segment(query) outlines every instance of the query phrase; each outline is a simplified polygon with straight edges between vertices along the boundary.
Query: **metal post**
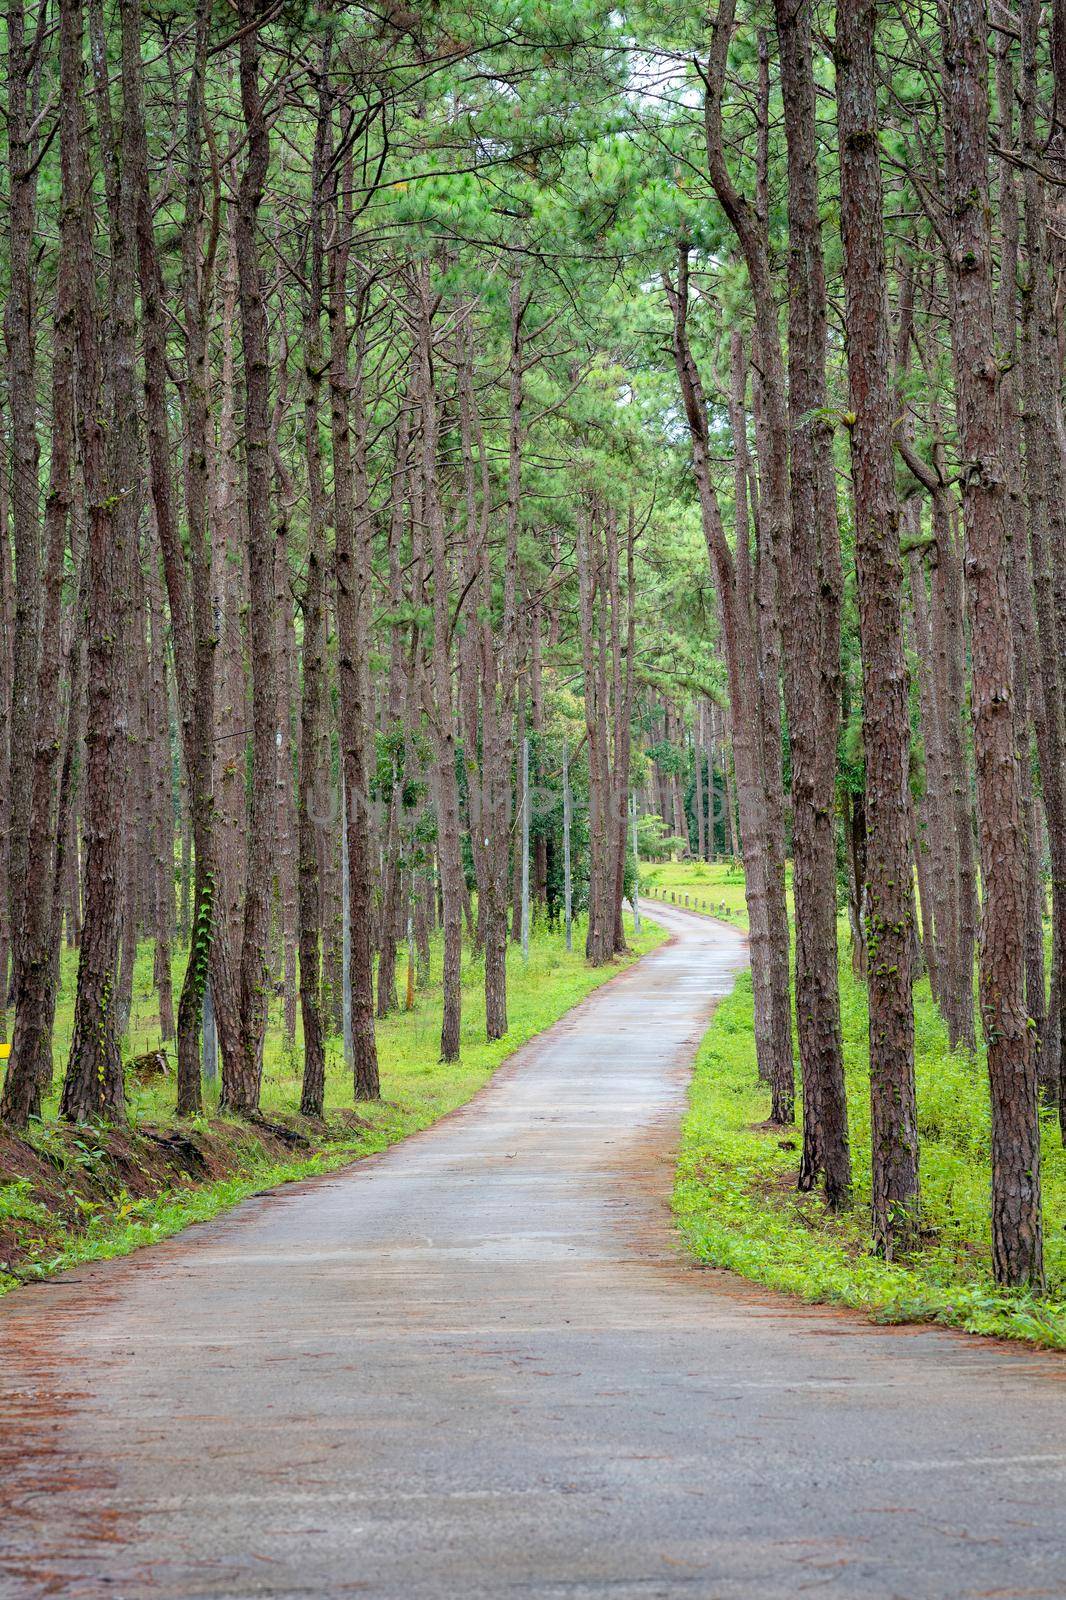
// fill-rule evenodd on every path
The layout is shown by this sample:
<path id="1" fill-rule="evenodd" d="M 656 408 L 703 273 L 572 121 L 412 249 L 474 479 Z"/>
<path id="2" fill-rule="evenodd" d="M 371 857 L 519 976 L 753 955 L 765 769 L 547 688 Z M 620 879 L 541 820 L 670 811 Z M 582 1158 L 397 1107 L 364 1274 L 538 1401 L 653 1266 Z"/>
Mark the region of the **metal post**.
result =
<path id="1" fill-rule="evenodd" d="M 215 1015 L 211 981 L 208 977 L 204 991 L 202 1028 L 202 1057 L 204 1078 L 209 1083 L 214 1083 L 218 1075 L 218 1052 L 217 1027 Z"/>
<path id="2" fill-rule="evenodd" d="M 529 782 L 529 738 L 524 735 L 522 743 L 522 866 L 521 889 L 521 947 L 523 959 L 528 961 L 530 930 L 530 830 L 531 812 Z"/>
<path id="3" fill-rule="evenodd" d="M 354 1070 L 354 1057 L 350 958 L 351 951 L 350 892 L 346 793 L 342 769 L 341 783 L 342 813 L 341 867 L 342 871 L 342 1007 L 344 1054 L 347 1070 Z"/>
<path id="4" fill-rule="evenodd" d="M 572 886 L 571 863 L 571 800 L 569 774 L 568 744 L 564 741 L 563 752 L 563 830 L 565 926 L 566 948 L 568 952 L 573 950 L 572 931 Z"/>
<path id="5" fill-rule="evenodd" d="M 641 920 L 639 904 L 640 889 L 636 794 L 630 796 L 630 804 L 632 831 L 632 845 L 634 857 L 634 885 L 632 901 L 635 933 L 639 935 L 641 931 Z"/>
<path id="6" fill-rule="evenodd" d="M 409 897 L 407 920 L 407 977 L 406 1010 L 413 1010 L 415 993 L 415 961 L 413 923 L 413 913 Z"/>

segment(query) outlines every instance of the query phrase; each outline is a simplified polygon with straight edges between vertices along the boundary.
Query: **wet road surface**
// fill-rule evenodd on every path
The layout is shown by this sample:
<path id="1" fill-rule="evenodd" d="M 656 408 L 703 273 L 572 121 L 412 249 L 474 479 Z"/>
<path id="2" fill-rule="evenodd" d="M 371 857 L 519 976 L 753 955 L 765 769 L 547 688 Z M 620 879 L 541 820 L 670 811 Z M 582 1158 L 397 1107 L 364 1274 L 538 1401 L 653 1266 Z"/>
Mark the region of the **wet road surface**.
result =
<path id="1" fill-rule="evenodd" d="M 844 1314 L 801 1307 L 683 1262 L 665 1208 L 688 1067 L 709 1014 L 747 958 L 740 936 L 720 925 L 655 905 L 676 939 L 609 984 L 511 1061 L 472 1104 L 431 1130 L 345 1172 L 268 1195 L 133 1258 L 82 1269 L 0 1300 L 0 1595 L 99 1597 L 377 1596 L 385 1600 L 495 1600 L 499 1597 L 764 1600 L 807 1595 L 919 1600 L 1066 1595 L 1066 1390 L 1062 1360 L 930 1329 L 880 1330 Z"/>

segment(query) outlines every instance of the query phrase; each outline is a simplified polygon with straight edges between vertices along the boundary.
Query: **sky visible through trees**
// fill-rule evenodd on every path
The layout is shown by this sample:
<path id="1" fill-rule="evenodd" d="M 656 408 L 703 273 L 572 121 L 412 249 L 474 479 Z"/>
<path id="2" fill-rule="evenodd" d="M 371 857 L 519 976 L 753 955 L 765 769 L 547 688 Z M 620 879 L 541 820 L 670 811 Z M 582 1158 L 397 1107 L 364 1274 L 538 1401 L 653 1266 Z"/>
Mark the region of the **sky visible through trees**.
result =
<path id="1" fill-rule="evenodd" d="M 489 1039 L 507 1034 L 507 971 L 535 925 L 576 931 L 594 965 L 622 951 L 637 852 L 743 859 L 759 1076 L 772 1122 L 798 1125 L 795 1183 L 836 1211 L 854 1203 L 838 967 L 845 959 L 868 988 L 872 1247 L 891 1261 L 914 1249 L 922 1233 L 913 989 L 926 978 L 952 1044 L 988 1069 L 991 1260 L 1000 1285 L 1043 1289 L 1040 1123 L 1066 1131 L 1066 322 L 1066 4 L 1037 0 L 811 4 L 722 0 L 713 16 L 670 1 L 618 11 L 589 0 L 420 5 L 13 0 L 4 13 L 3 360 L 0 376 L 0 974 L 9 1047 L 0 1120 L 18 1130 L 55 1103 L 62 1119 L 121 1122 L 135 953 L 151 943 L 161 1038 L 174 1051 L 177 1114 L 202 1112 L 205 1062 L 218 1055 L 222 1111 L 257 1116 L 271 997 L 302 1063 L 302 1114 L 322 1115 L 327 1040 L 344 1035 L 354 1101 L 381 1095 L 375 1022 L 399 1007 L 436 940 L 443 960 L 442 1061 L 460 1055 L 463 951 L 480 953 Z M 69 1052 L 53 1048 L 58 1005 L 73 1009 Z M 62 947 L 77 946 L 76 986 L 60 994 Z"/>

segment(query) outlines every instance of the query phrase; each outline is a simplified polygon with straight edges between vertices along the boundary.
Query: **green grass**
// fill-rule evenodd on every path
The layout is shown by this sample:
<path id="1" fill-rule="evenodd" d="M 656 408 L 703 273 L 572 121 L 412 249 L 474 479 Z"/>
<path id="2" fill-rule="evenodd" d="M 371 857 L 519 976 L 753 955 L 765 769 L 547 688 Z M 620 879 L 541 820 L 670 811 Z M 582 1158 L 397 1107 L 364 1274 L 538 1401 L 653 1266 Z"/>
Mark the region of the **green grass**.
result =
<path id="1" fill-rule="evenodd" d="M 705 912 L 747 930 L 747 918 L 744 874 L 740 863 L 691 861 L 687 862 L 642 863 L 640 878 L 642 891 L 655 899 L 671 904 L 671 894 L 675 903 L 684 908 L 688 897 L 688 909 Z M 788 896 L 791 911 L 791 893 L 789 889 Z"/>
<path id="2" fill-rule="evenodd" d="M 484 1036 L 483 965 L 476 957 L 464 960 L 462 1045 L 459 1062 L 444 1065 L 438 1060 L 441 1007 L 438 948 L 434 947 L 430 981 L 409 1012 L 396 1013 L 377 1025 L 382 1094 L 379 1105 L 359 1104 L 357 1125 L 346 1125 L 339 1113 L 353 1102 L 340 1039 L 328 1041 L 326 1098 L 329 1135 L 313 1153 L 281 1161 L 240 1124 L 217 1117 L 217 1090 L 212 1092 L 206 1118 L 191 1127 L 194 1133 L 233 1132 L 234 1172 L 213 1182 L 183 1184 L 136 1200 L 120 1194 L 115 1203 L 98 1207 L 84 1200 L 84 1226 L 65 1230 L 59 1244 L 42 1225 L 49 1219 L 23 1179 L 0 1184 L 0 1225 L 16 1225 L 30 1240 L 39 1231 L 42 1246 L 20 1265 L 18 1277 L 0 1272 L 0 1289 L 86 1261 L 122 1255 L 215 1215 L 257 1191 L 327 1171 L 381 1149 L 429 1125 L 470 1099 L 506 1058 L 630 962 L 664 941 L 664 931 L 646 923 L 638 937 L 626 921 L 632 954 L 602 968 L 590 968 L 582 957 L 583 929 L 575 928 L 575 952 L 567 954 L 561 933 L 534 930 L 528 964 L 513 950 L 508 963 L 509 1031 L 503 1039 L 487 1043 Z M 265 1052 L 262 1106 L 265 1115 L 291 1117 L 299 1111 L 300 1055 L 284 1046 L 279 1008 L 273 1007 Z M 139 954 L 127 1054 L 137 1054 L 159 1046 L 158 1014 L 151 979 L 151 954 L 148 946 Z M 103 1161 L 98 1140 L 60 1141 L 50 1101 L 44 1119 L 29 1134 L 34 1148 L 60 1167 Z M 145 1086 L 131 1085 L 128 1106 L 131 1128 L 174 1126 L 172 1079 Z M 57 1018 L 56 1058 L 59 1072 L 69 1036 L 74 972 L 68 970 Z"/>
<path id="3" fill-rule="evenodd" d="M 591 969 L 583 958 L 584 925 L 574 924 L 574 952 L 567 954 L 561 932 L 533 929 L 528 965 L 513 946 L 508 959 L 508 1034 L 489 1044 L 484 1038 L 484 972 L 482 960 L 464 948 L 461 1055 L 459 1063 L 445 1066 L 438 1061 L 442 1004 L 440 986 L 441 946 L 433 940 L 428 984 L 417 992 L 413 1010 L 396 1012 L 376 1024 L 383 1102 L 400 1102 L 409 1113 L 424 1105 L 429 1121 L 464 1102 L 506 1056 L 548 1026 L 618 968 Z M 302 1066 L 302 1032 L 298 1018 L 295 1048 L 285 1046 L 281 1000 L 272 996 L 264 1053 L 262 1107 L 265 1112 L 298 1112 Z M 124 1054 L 129 1058 L 160 1047 L 157 994 L 152 981 L 152 949 L 147 943 L 140 947 L 135 970 L 134 997 Z M 64 950 L 64 982 L 56 1019 L 54 1052 L 57 1090 L 66 1060 L 72 1028 L 77 952 Z M 172 1114 L 173 1081 L 128 1086 L 128 1110 L 131 1121 L 164 1119 Z M 352 1105 L 351 1084 L 344 1066 L 342 1040 L 336 1035 L 326 1040 L 326 1112 Z M 652 949 L 666 937 L 661 930 L 645 926 L 638 939 L 627 916 L 627 937 L 635 955 Z M 398 968 L 402 997 L 407 957 L 402 948 Z M 183 956 L 177 956 L 174 967 L 175 994 L 181 979 Z M 217 1107 L 217 1088 L 207 1091 L 209 1110 Z M 46 1115 L 55 1110 L 55 1095 L 46 1105 Z"/>
<path id="4" fill-rule="evenodd" d="M 1054 1117 L 1045 1117 L 1042 1157 L 1047 1299 L 1002 1291 L 993 1284 L 989 1220 L 990 1114 L 984 1053 L 952 1052 L 926 978 L 915 986 L 915 1060 L 921 1153 L 922 1244 L 907 1260 L 887 1264 L 870 1250 L 870 1130 L 866 991 L 851 973 L 846 931 L 841 925 L 841 1007 L 855 1191 L 853 1208 L 839 1216 L 828 1213 L 819 1197 L 795 1191 L 796 1155 L 797 1132 L 760 1127 L 768 1115 L 768 1094 L 756 1075 L 751 978 L 746 974 L 718 1009 L 699 1050 L 683 1134 L 674 1197 L 675 1212 L 690 1249 L 699 1259 L 808 1300 L 848 1304 L 882 1321 L 934 1320 L 975 1332 L 1018 1338 L 1066 1349 L 1066 1159 Z M 730 903 L 730 919 L 744 927 L 742 876 L 725 864 L 675 863 L 654 870 L 654 885 L 676 895 Z"/>
<path id="5" fill-rule="evenodd" d="M 57 1241 L 55 1228 L 45 1230 L 48 1212 L 28 1199 L 25 1180 L 0 1186 L 0 1225 L 9 1219 L 19 1222 L 29 1245 L 38 1239 L 41 1246 L 20 1264 L 17 1273 L 0 1270 L 0 1294 L 78 1264 L 123 1256 L 143 1246 L 156 1243 L 194 1223 L 205 1221 L 259 1191 L 335 1168 L 388 1142 L 365 1140 L 348 1144 L 340 1143 L 305 1159 L 279 1163 L 254 1141 L 241 1147 L 238 1171 L 234 1175 L 209 1182 L 176 1186 L 139 1200 L 121 1199 L 115 1207 L 102 1206 L 86 1219 L 84 1230 L 65 1229 Z"/>

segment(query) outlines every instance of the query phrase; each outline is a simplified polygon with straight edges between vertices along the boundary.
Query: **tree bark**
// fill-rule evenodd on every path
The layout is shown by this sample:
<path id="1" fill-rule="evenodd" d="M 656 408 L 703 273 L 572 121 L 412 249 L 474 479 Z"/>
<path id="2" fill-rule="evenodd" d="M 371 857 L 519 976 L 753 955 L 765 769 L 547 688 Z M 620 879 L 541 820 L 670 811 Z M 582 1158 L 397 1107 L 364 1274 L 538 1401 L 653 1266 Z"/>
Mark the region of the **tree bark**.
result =
<path id="1" fill-rule="evenodd" d="M 211 610 L 217 619 L 218 663 L 215 673 L 214 716 L 211 783 L 214 800 L 213 850 L 215 869 L 213 932 L 209 954 L 211 994 L 224 1078 L 238 1079 L 242 1069 L 240 1035 L 240 970 L 246 861 L 248 701 L 244 648 L 248 598 L 246 516 L 241 507 L 236 394 L 236 328 L 238 285 L 235 233 L 232 207 L 227 216 L 227 257 L 221 283 L 219 314 L 220 361 L 217 445 L 211 457 L 213 513 L 209 521 L 211 544 Z M 200 626 L 197 622 L 197 651 L 201 643 Z"/>
<path id="2" fill-rule="evenodd" d="M 27 40 L 25 6 L 17 0 L 7 6 L 7 132 L 9 181 L 8 272 L 4 318 L 10 422 L 10 501 L 15 573 L 11 697 L 7 876 L 16 984 L 20 954 L 23 885 L 27 868 L 27 845 L 33 777 L 38 657 L 41 623 L 41 538 L 36 386 L 36 325 L 33 258 L 36 221 L 37 151 L 32 104 L 33 58 L 40 41 Z M 38 7 L 40 22 L 45 22 L 45 11 Z"/>
<path id="3" fill-rule="evenodd" d="M 83 242 L 80 147 L 80 75 L 72 41 L 64 37 L 61 55 L 60 146 L 62 201 L 52 352 L 52 430 L 49 487 L 45 510 L 45 561 L 39 667 L 33 698 L 38 710 L 33 751 L 32 788 L 21 911 L 20 956 L 15 968 L 12 999 L 15 1011 L 11 1051 L 0 1106 L 0 1122 L 20 1128 L 40 1112 L 42 1097 L 52 1078 L 53 950 L 58 943 L 53 904 L 63 885 L 56 883 L 57 823 L 56 791 L 62 752 L 62 600 L 71 511 L 74 438 L 74 359 L 78 315 L 75 283 L 77 254 Z"/>
<path id="4" fill-rule="evenodd" d="M 257 220 L 269 164 L 270 141 L 259 81 L 258 0 L 239 0 L 239 80 L 248 151 L 238 190 L 235 237 L 244 370 L 244 420 L 252 735 L 252 764 L 247 826 L 247 862 L 239 978 L 239 1036 L 237 1061 L 223 1063 L 221 1106 L 239 1116 L 258 1112 L 269 992 L 269 939 L 273 804 L 275 784 L 277 678 L 273 531 L 270 494 L 270 367 L 268 331 L 257 234 Z"/>
<path id="5" fill-rule="evenodd" d="M 886 278 L 877 111 L 874 0 L 842 0 L 837 9 L 836 63 L 849 393 L 852 414 L 851 449 L 856 525 L 856 560 L 863 673 L 863 727 L 867 780 L 867 849 L 872 1192 L 874 1246 L 889 1259 L 916 1243 L 919 1219 L 918 1141 L 911 986 L 912 896 L 908 817 L 909 719 L 901 617 L 902 585 L 892 437 L 893 401 L 886 299 Z"/>
<path id="6" fill-rule="evenodd" d="M 988 25 L 983 0 L 947 0 L 941 14 L 951 230 L 949 261 L 950 306 L 963 472 L 963 508 L 973 664 L 972 691 L 983 903 L 980 949 L 980 1006 L 986 1039 L 992 1107 L 992 1216 L 993 1266 L 998 1283 L 1043 1284 L 1036 1062 L 1025 1006 L 1025 892 L 1020 790 L 1015 755 L 1013 660 L 1003 500 L 1004 482 L 993 316 L 991 251 L 984 197 L 988 184 Z"/>
<path id="7" fill-rule="evenodd" d="M 153 535 L 149 547 L 148 597 L 150 629 L 150 665 L 151 703 L 148 707 L 147 756 L 150 790 L 151 822 L 150 893 L 154 947 L 153 975 L 159 1003 L 161 1040 L 167 1043 L 175 1038 L 172 973 L 172 946 L 175 918 L 174 897 L 173 838 L 174 826 L 171 774 L 170 719 L 162 597 L 157 541 Z"/>
<path id="8" fill-rule="evenodd" d="M 783 997 L 774 985 L 781 968 L 774 961 L 771 941 L 769 877 L 772 857 L 767 789 L 774 776 L 765 772 L 762 759 L 762 720 L 756 687 L 759 680 L 749 552 L 747 477 L 747 437 L 745 411 L 746 371 L 740 335 L 734 334 L 731 343 L 730 422 L 733 436 L 736 531 L 736 558 L 729 548 L 710 472 L 707 412 L 700 376 L 687 339 L 688 293 L 688 258 L 685 249 L 680 250 L 677 289 L 666 283 L 673 314 L 673 349 L 690 433 L 705 541 L 718 592 L 730 693 L 730 722 L 740 802 L 741 832 L 752 961 L 755 1039 L 760 1076 L 771 1085 L 773 1121 L 790 1123 L 794 1116 L 793 1058 L 787 982 L 787 952 Z"/>
<path id="9" fill-rule="evenodd" d="M 178 1115 L 196 1115 L 201 1107 L 200 1035 L 205 990 L 211 963 L 220 969 L 227 961 L 217 917 L 219 876 L 215 829 L 214 762 L 216 660 L 218 635 L 212 596 L 212 561 L 209 525 L 207 313 L 213 279 L 217 222 L 213 222 L 207 252 L 201 255 L 201 236 L 204 208 L 201 171 L 202 105 L 211 0 L 198 0 L 193 58 L 186 100 L 184 211 L 182 234 L 182 289 L 186 350 L 186 417 L 185 496 L 189 599 L 185 599 L 185 563 L 169 510 L 169 479 L 163 458 L 152 473 L 173 634 L 179 712 L 189 791 L 190 824 L 195 854 L 189 953 L 178 1006 Z M 142 303 L 144 307 L 146 384 L 161 388 L 151 375 L 149 324 L 162 294 L 156 288 L 157 272 L 147 254 L 145 190 L 142 200 Z M 152 426 L 153 403 L 148 404 L 150 437 L 165 444 L 165 414 Z M 224 1057 L 231 1048 L 228 1037 L 221 1039 Z"/>
<path id="10" fill-rule="evenodd" d="M 810 640 L 797 638 L 792 611 L 791 550 L 791 507 L 787 458 L 789 437 L 776 303 L 768 256 L 767 211 L 762 180 L 757 207 L 739 193 L 728 169 L 722 130 L 722 95 L 736 3 L 726 0 L 717 13 L 704 83 L 704 140 L 711 183 L 741 247 L 755 309 L 755 365 L 760 374 L 755 399 L 755 441 L 763 467 L 757 526 L 763 549 L 760 643 L 763 653 L 763 771 L 781 759 L 778 633 L 782 635 L 790 674 L 800 651 L 810 651 Z M 833 1206 L 846 1198 L 852 1179 L 843 1082 L 805 1083 L 804 1123 L 811 1126 L 799 1177 L 806 1187 L 820 1170 L 824 1175 L 826 1194 Z M 787 995 L 787 919 L 784 907 L 784 862 L 773 859 L 770 872 L 770 952 L 777 990 Z M 783 815 L 778 823 L 778 786 L 768 778 L 767 793 L 771 816 L 766 839 L 772 851 L 784 843 Z M 765 87 L 760 95 L 760 130 L 765 130 Z"/>
<path id="11" fill-rule="evenodd" d="M 796 1014 L 804 1099 L 804 1138 L 799 1187 L 813 1188 L 820 1170 L 825 1172 L 827 1198 L 832 1205 L 846 1200 L 850 1171 L 839 1001 L 836 908 L 835 780 L 840 690 L 840 615 L 842 584 L 833 443 L 826 379 L 826 287 L 820 235 L 815 97 L 809 5 L 775 0 L 787 149 L 789 242 L 788 407 L 791 501 L 785 588 L 786 687 L 792 772 Z"/>
<path id="12" fill-rule="evenodd" d="M 117 1026 L 118 955 L 127 697 L 119 665 L 127 648 L 131 567 L 137 508 L 137 460 L 135 333 L 135 201 L 130 170 L 124 166 L 109 206 L 112 235 L 111 302 L 106 332 L 112 377 L 109 396 L 110 424 L 105 434 L 100 330 L 97 321 L 91 226 L 85 202 L 79 207 L 77 379 L 82 425 L 82 454 L 88 522 L 88 651 L 84 903 L 72 1042 L 60 1104 L 61 1114 L 69 1120 L 125 1120 L 123 1075 Z M 63 81 L 80 84 L 83 21 L 76 1 L 61 13 L 61 50 L 71 56 Z M 73 154 L 76 188 L 87 194 L 88 176 L 84 137 Z M 110 115 L 100 130 L 102 147 L 113 150 Z"/>
<path id="13" fill-rule="evenodd" d="M 1036 124 L 1036 60 L 1041 22 L 1041 7 L 1028 0 L 1022 5 L 1021 140 L 1024 165 L 1024 277 L 1022 285 L 1021 415 L 1024 450 L 1023 482 L 1026 493 L 1039 690 L 1043 709 L 1035 727 L 1048 832 L 1052 896 L 1052 1001 L 1040 1043 L 1040 1074 L 1050 1099 L 1058 1099 L 1064 1139 L 1066 1134 L 1066 991 L 1062 978 L 1066 949 L 1066 669 L 1063 665 L 1064 636 L 1061 613 L 1056 601 L 1056 569 L 1064 559 L 1059 548 L 1066 537 L 1066 477 L 1057 428 L 1048 427 L 1047 409 L 1059 387 L 1055 287 L 1049 258 L 1045 195 L 1038 175 L 1044 155 Z"/>
<path id="14" fill-rule="evenodd" d="M 415 285 L 414 305 L 422 431 L 421 472 L 425 520 L 433 582 L 432 694 L 428 696 L 436 750 L 437 846 L 443 907 L 444 962 L 441 1061 L 450 1062 L 459 1058 L 461 1035 L 461 979 L 463 884 L 452 682 L 451 582 L 438 474 L 438 444 L 439 428 L 433 354 L 433 318 L 438 302 L 426 269 L 421 270 Z"/>
<path id="15" fill-rule="evenodd" d="M 321 382 L 325 367 L 322 327 L 324 304 L 324 170 L 330 152 L 332 34 L 328 31 L 322 41 L 319 65 L 317 115 L 311 170 L 308 283 L 304 322 L 304 437 L 308 493 L 307 572 L 303 595 L 303 632 L 297 822 L 298 867 L 299 992 L 304 1048 L 300 1114 L 320 1118 L 324 1111 L 325 1067 L 322 1010 L 321 947 L 322 891 L 316 806 L 320 788 L 320 744 L 326 721 L 326 533 L 328 514 L 320 433 Z"/>
<path id="16" fill-rule="evenodd" d="M 368 669 L 369 508 L 366 503 L 362 387 L 362 345 L 358 344 L 354 376 L 349 371 L 349 338 L 347 320 L 347 272 L 350 243 L 350 218 L 346 201 L 334 206 L 333 219 L 340 236 L 331 261 L 332 285 L 330 308 L 331 358 L 329 372 L 334 478 L 335 569 L 338 640 L 338 682 L 348 859 L 349 949 L 353 1090 L 356 1099 L 375 1100 L 381 1095 L 374 1025 L 368 749 L 372 737 Z M 351 429 L 353 398 L 357 406 L 354 466 Z"/>

